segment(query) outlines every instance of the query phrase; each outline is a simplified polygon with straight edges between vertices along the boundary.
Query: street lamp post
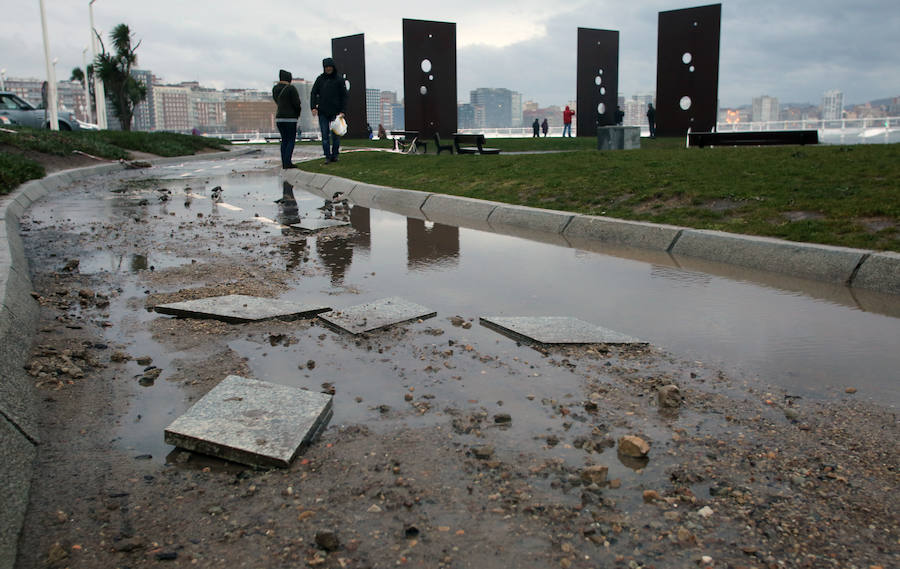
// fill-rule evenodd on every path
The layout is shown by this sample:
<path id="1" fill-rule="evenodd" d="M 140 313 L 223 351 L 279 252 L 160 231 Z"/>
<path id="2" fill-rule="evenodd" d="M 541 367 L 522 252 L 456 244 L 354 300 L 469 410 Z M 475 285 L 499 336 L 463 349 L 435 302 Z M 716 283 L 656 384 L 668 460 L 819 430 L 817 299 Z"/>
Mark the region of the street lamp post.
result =
<path id="1" fill-rule="evenodd" d="M 102 129 L 107 129 L 107 120 L 105 100 L 105 92 L 103 83 L 95 69 L 94 76 L 95 95 L 96 107 L 96 118 L 98 126 Z M 93 5 L 96 0 L 90 0 L 89 4 L 90 24 L 90 34 L 93 59 L 96 65 L 97 49 L 97 41 L 93 13 Z"/>
<path id="2" fill-rule="evenodd" d="M 53 64 L 51 61 L 48 34 L 45 15 L 44 0 L 39 0 L 43 37 L 48 85 L 48 102 L 46 112 L 48 113 L 50 129 L 58 132 L 59 128 L 57 109 L 57 89 Z"/>
<path id="3" fill-rule="evenodd" d="M 88 75 L 86 54 L 88 50 L 88 46 L 85 46 L 82 52 L 84 79 L 84 89 L 86 115 L 87 122 L 92 123 L 94 122 L 90 96 L 89 79 Z"/>

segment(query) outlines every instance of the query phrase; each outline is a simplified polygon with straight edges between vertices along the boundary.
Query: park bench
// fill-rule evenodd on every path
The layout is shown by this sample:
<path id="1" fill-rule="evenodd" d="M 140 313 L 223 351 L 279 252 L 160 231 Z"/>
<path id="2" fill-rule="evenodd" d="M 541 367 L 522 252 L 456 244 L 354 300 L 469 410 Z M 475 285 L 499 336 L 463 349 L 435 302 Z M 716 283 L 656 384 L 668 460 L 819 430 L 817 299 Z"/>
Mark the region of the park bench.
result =
<path id="1" fill-rule="evenodd" d="M 427 151 L 427 141 L 423 141 L 419 140 L 419 131 L 393 130 L 389 134 L 393 137 L 403 137 L 401 138 L 395 138 L 395 145 L 394 150 L 410 153 L 417 153 L 420 146 L 425 154 Z"/>
<path id="2" fill-rule="evenodd" d="M 436 132 L 433 137 L 435 143 L 436 149 L 438 156 L 442 151 L 446 150 L 453 154 L 453 146 L 449 144 L 443 146 L 441 143 L 440 135 Z"/>
<path id="3" fill-rule="evenodd" d="M 720 132 L 692 132 L 688 134 L 688 147 L 721 146 L 752 146 L 775 145 L 805 145 L 818 144 L 818 132 L 814 130 L 787 130 L 783 131 Z"/>
<path id="4" fill-rule="evenodd" d="M 484 134 L 470 134 L 454 133 L 454 145 L 457 154 L 500 154 L 500 148 L 490 148 L 484 147 L 485 139 Z M 461 144 L 469 144 L 470 146 L 461 146 Z M 473 144 L 476 146 L 471 146 Z"/>

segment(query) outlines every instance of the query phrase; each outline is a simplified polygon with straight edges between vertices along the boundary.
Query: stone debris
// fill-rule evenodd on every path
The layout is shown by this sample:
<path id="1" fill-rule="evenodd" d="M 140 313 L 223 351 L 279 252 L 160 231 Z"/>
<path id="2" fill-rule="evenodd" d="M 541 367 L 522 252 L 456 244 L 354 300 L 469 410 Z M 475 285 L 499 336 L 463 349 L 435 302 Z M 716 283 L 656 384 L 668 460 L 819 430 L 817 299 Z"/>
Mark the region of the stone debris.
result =
<path id="1" fill-rule="evenodd" d="M 650 445 L 643 439 L 637 436 L 630 435 L 621 437 L 618 442 L 618 452 L 626 457 L 639 458 L 643 458 L 647 456 L 650 451 Z"/>
<path id="2" fill-rule="evenodd" d="M 660 388 L 658 392 L 658 406 L 661 408 L 677 408 L 681 406 L 683 399 L 678 386 L 669 384 Z"/>

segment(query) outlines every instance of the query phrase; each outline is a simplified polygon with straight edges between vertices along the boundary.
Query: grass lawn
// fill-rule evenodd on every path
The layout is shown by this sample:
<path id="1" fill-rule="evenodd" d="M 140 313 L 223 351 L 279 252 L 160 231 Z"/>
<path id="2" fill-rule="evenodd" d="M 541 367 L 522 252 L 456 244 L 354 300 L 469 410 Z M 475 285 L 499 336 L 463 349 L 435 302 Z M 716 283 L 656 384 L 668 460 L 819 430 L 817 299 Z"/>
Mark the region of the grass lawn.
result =
<path id="1" fill-rule="evenodd" d="M 132 158 L 129 151 L 140 151 L 162 156 L 172 156 L 191 155 L 205 149 L 226 150 L 230 142 L 221 139 L 157 132 L 91 131 L 55 131 L 24 128 L 14 128 L 12 133 L 0 130 L 0 195 L 7 193 L 23 182 L 44 176 L 44 169 L 40 163 L 40 155 L 71 156 L 77 151 L 112 160 Z"/>
<path id="2" fill-rule="evenodd" d="M 488 144 L 506 151 L 556 150 L 570 143 L 579 150 L 545 155 L 451 156 L 446 154 L 413 156 L 381 152 L 345 153 L 337 164 L 323 166 L 321 160 L 297 164 L 304 170 L 327 173 L 376 184 L 582 213 L 852 247 L 900 251 L 900 145 L 882 145 L 685 149 L 683 139 L 642 140 L 641 150 L 613 152 L 593 151 L 594 139 L 491 139 Z"/>

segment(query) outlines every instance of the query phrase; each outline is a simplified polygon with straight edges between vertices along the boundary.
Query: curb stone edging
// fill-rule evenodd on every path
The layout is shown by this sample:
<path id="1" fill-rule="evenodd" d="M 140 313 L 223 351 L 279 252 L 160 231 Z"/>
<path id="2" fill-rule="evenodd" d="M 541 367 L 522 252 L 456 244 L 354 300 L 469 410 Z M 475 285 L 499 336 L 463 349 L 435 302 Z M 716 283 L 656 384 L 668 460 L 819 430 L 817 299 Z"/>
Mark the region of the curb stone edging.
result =
<path id="1" fill-rule="evenodd" d="M 54 173 L 40 179 L 28 181 L 6 196 L 0 197 L 0 466 L 0 502 L 3 506 L 0 510 L 0 569 L 11 569 L 15 564 L 18 540 L 27 510 L 32 472 L 39 442 L 36 412 L 36 395 L 31 378 L 23 368 L 27 362 L 40 310 L 38 302 L 31 296 L 32 288 L 28 264 L 20 231 L 19 218 L 34 203 L 64 185 L 98 175 L 124 170 L 123 163 L 115 162 Z M 246 155 L 259 149 L 244 149 L 234 151 L 210 153 L 180 157 L 154 159 L 149 161 L 153 166 L 195 161 L 215 160 Z"/>
<path id="2" fill-rule="evenodd" d="M 297 170 L 285 175 L 295 182 L 316 187 L 353 187 L 347 198 L 356 203 L 410 216 L 409 208 L 421 197 L 419 211 L 430 221 L 516 236 L 571 247 L 570 241 L 593 241 L 668 253 L 674 256 L 688 257 L 890 294 L 900 294 L 900 253 L 882 252 L 777 239 L 588 215 L 499 203 L 471 198 L 376 186 L 330 175 Z M 391 205 L 400 203 L 404 206 L 394 210 Z"/>

